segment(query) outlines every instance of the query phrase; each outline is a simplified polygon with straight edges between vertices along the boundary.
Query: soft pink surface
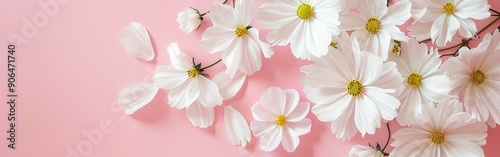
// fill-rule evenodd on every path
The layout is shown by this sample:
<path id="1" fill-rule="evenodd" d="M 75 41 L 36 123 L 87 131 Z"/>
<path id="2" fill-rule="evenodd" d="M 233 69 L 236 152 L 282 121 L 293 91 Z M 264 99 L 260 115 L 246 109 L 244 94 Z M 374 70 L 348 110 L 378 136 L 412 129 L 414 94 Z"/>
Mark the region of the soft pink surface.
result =
<path id="1" fill-rule="evenodd" d="M 70 0 L 65 4 L 58 3 L 59 10 L 41 26 L 33 37 L 26 37 L 29 42 L 17 45 L 17 88 L 19 96 L 17 110 L 17 138 L 15 150 L 7 149 L 7 106 L 4 102 L 0 106 L 0 157 L 66 157 L 71 150 L 84 152 L 81 156 L 105 157 L 168 156 L 212 156 L 216 157 L 253 156 L 265 157 L 278 156 L 347 156 L 350 149 L 349 145 L 375 143 L 385 144 L 388 130 L 384 127 L 377 130 L 376 135 L 368 135 L 363 138 L 358 134 L 353 140 L 344 142 L 336 139 L 330 130 L 330 123 L 321 123 L 311 112 L 307 117 L 313 120 L 312 131 L 308 134 L 300 137 L 301 142 L 295 152 L 288 154 L 280 145 L 274 152 L 263 152 L 258 147 L 258 139 L 254 137 L 246 148 L 232 145 L 227 138 L 223 120 L 223 107 L 216 107 L 216 119 L 213 125 L 207 129 L 194 128 L 187 118 L 184 110 L 178 110 L 168 107 L 167 91 L 161 90 L 151 103 L 131 116 L 125 115 L 116 102 L 118 92 L 129 85 L 150 80 L 156 66 L 170 64 L 166 48 L 172 42 L 178 42 L 181 49 L 206 65 L 219 59 L 220 53 L 211 55 L 201 49 L 200 44 L 201 34 L 211 23 L 207 17 L 199 31 L 186 34 L 180 30 L 176 21 L 177 13 L 187 7 L 197 8 L 204 13 L 213 4 L 222 2 L 222 0 L 172 0 L 156 1 L 128 0 L 114 1 L 92 0 Z M 263 59 L 262 70 L 248 78 L 241 92 L 223 105 L 231 105 L 242 113 L 249 123 L 253 120 L 250 109 L 268 87 L 275 86 L 285 89 L 292 88 L 297 89 L 301 94 L 301 101 L 307 101 L 300 80 L 303 76 L 298 68 L 310 62 L 295 59 L 287 47 L 274 47 L 275 55 L 270 59 Z M 0 6 L 1 62 L 1 83 L 2 98 L 6 95 L 6 70 L 7 33 L 15 33 L 22 36 L 23 18 L 33 22 L 33 16 L 46 13 L 38 3 L 56 0 L 4 0 Z M 145 62 L 126 53 L 123 47 L 118 41 L 118 35 L 121 29 L 133 21 L 141 23 L 150 31 L 157 57 L 151 62 Z M 487 145 L 483 147 L 487 156 L 500 156 L 498 148 L 500 144 L 500 128 L 488 129 Z M 97 141 L 89 147 L 84 147 L 91 142 L 83 133 L 98 131 L 110 131 L 102 134 L 102 141 Z M 212 76 L 225 68 L 223 64 L 218 64 L 207 72 Z M 500 11 L 500 1 L 490 0 L 492 7 Z M 111 130 L 99 129 L 101 123 L 108 123 Z M 479 29 L 495 17 L 480 21 Z M 391 128 L 393 132 L 401 127 L 394 121 Z M 261 31 L 262 40 L 267 32 L 255 24 Z M 491 28 L 485 32 L 492 32 Z"/>

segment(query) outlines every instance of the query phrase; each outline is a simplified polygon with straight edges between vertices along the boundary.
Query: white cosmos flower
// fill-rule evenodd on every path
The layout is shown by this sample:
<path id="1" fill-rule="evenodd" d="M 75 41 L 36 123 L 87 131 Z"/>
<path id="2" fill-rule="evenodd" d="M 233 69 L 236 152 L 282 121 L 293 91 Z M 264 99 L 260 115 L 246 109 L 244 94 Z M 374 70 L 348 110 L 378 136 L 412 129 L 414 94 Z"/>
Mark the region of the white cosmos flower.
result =
<path id="1" fill-rule="evenodd" d="M 212 54 L 219 51 L 222 51 L 222 60 L 227 67 L 226 73 L 232 78 L 238 69 L 247 75 L 251 75 L 260 69 L 262 64 L 260 51 L 262 52 L 266 58 L 270 58 L 274 53 L 269 44 L 262 42 L 259 38 L 259 31 L 251 26 L 253 20 L 256 14 L 256 9 L 252 1 L 242 0 L 238 0 L 234 9 L 228 5 L 218 4 L 213 6 L 209 15 L 214 25 L 206 30 L 202 35 L 201 46 L 207 51 Z"/>
<path id="2" fill-rule="evenodd" d="M 349 157 L 384 157 L 384 153 L 379 150 L 376 150 L 376 149 L 369 146 L 359 145 L 355 145 L 351 146 L 351 149 L 349 153 Z"/>
<path id="3" fill-rule="evenodd" d="M 442 67 L 450 76 L 450 94 L 457 95 L 464 104 L 466 110 L 473 118 L 477 118 L 480 122 L 485 122 L 493 128 L 496 124 L 500 124 L 500 105 L 497 104 L 500 97 L 500 66 L 497 61 L 500 61 L 500 49 L 492 48 L 488 48 L 490 44 L 480 44 L 478 48 L 469 49 L 465 47 L 460 49 L 458 57 L 450 58 L 443 63 Z"/>
<path id="4" fill-rule="evenodd" d="M 488 18 L 491 15 L 488 10 L 491 6 L 487 2 L 487 0 L 425 0 L 409 0 L 415 4 L 412 9 L 413 17 L 417 23 L 417 24 L 410 26 L 410 29 L 419 31 L 426 30 L 426 32 L 421 32 L 429 36 L 438 47 L 446 46 L 447 43 L 450 42 L 457 31 L 464 37 L 467 38 L 473 37 L 477 33 L 477 29 L 474 20 L 480 20 Z M 421 33 L 409 33 L 417 36 Z"/>
<path id="5" fill-rule="evenodd" d="M 233 145 L 240 145 L 243 147 L 245 147 L 247 143 L 251 140 L 250 130 L 246 121 L 240 112 L 239 112 L 231 106 L 229 105 L 225 107 L 224 108 L 224 122 L 226 130 L 227 135 L 229 139 Z"/>
<path id="6" fill-rule="evenodd" d="M 290 43 L 291 51 L 296 58 L 311 60 L 314 57 L 318 58 L 325 55 L 328 51 L 328 47 L 330 43 L 330 38 L 334 35 L 338 35 L 341 31 L 338 29 L 339 23 L 338 19 L 339 13 L 344 7 L 344 1 L 320 0 L 273 0 L 265 3 L 260 7 L 261 9 L 258 15 L 260 24 L 265 28 L 273 30 L 267 34 L 266 38 L 273 46 L 276 45 L 284 46 Z"/>
<path id="7" fill-rule="evenodd" d="M 389 60 L 397 63 L 398 70 L 405 80 L 404 82 L 405 88 L 403 92 L 399 97 L 400 101 L 402 102 L 397 119 L 400 125 L 412 125 L 422 113 L 422 105 L 426 105 L 432 102 L 438 102 L 447 97 L 449 79 L 440 68 L 441 62 L 437 49 L 431 49 L 429 52 L 425 43 L 419 44 L 417 40 L 411 38 L 408 43 L 402 43 L 402 51 L 400 56 L 394 55 L 390 55 Z"/>
<path id="8" fill-rule="evenodd" d="M 201 24 L 201 22 L 203 19 L 203 18 L 197 9 L 191 8 L 187 8 L 177 14 L 178 18 L 177 17 L 177 21 L 179 24 L 179 28 L 183 31 L 187 33 L 191 32 L 196 29 L 198 29 Z"/>
<path id="9" fill-rule="evenodd" d="M 418 120 L 417 124 L 409 128 L 405 128 L 398 130 L 392 137 L 396 140 L 390 144 L 395 148 L 390 154 L 390 156 L 432 156 L 443 157 L 447 156 L 452 157 L 461 157 L 484 156 L 484 152 L 480 147 L 486 144 L 487 128 L 486 124 L 477 122 L 475 119 L 471 119 L 469 115 L 463 111 L 462 105 L 458 100 L 450 98 L 446 98 L 435 106 L 433 104 L 423 106 L 423 116 Z"/>
<path id="10" fill-rule="evenodd" d="M 358 4 L 358 12 L 351 11 L 351 13 L 340 17 L 341 24 L 340 27 L 343 30 L 354 30 L 351 35 L 358 40 L 362 49 L 373 53 L 376 55 L 381 56 L 384 61 L 387 60 L 390 49 L 390 44 L 393 39 L 406 42 L 409 39 L 405 35 L 396 25 L 403 25 L 411 16 L 410 12 L 411 4 L 409 1 L 399 1 L 387 7 L 387 0 L 361 0 Z"/>
<path id="11" fill-rule="evenodd" d="M 271 151 L 277 148 L 280 143 L 287 152 L 293 152 L 298 146 L 300 141 L 299 136 L 309 133 L 311 126 L 311 119 L 305 118 L 309 111 L 310 106 L 308 102 L 299 102 L 300 95 L 296 90 L 292 89 L 283 90 L 276 87 L 271 87 L 265 91 L 261 97 L 259 102 L 255 103 L 251 108 L 254 119 L 251 123 L 251 129 L 255 137 L 260 138 L 260 148 L 265 151 Z"/>
<path id="12" fill-rule="evenodd" d="M 223 99 L 216 84 L 211 80 L 205 77 L 202 70 L 191 62 L 195 62 L 193 58 L 180 51 L 177 43 L 173 43 L 168 46 L 168 50 L 171 62 L 171 65 L 165 66 L 158 66 L 152 79 L 158 87 L 168 89 L 170 90 L 168 96 L 169 101 L 168 104 L 172 107 L 179 109 L 186 108 L 187 116 L 193 125 L 203 128 L 210 126 L 214 120 L 214 113 L 213 108 L 218 105 L 222 104 Z"/>
<path id="13" fill-rule="evenodd" d="M 320 121 L 327 122 L 332 122 L 331 127 L 332 133 L 336 134 L 336 137 L 343 140 L 352 138 L 358 131 L 364 136 L 366 133 L 371 134 L 375 134 L 375 128 L 380 128 L 382 121 L 387 121 L 391 120 L 397 116 L 396 109 L 400 106 L 400 102 L 397 98 L 404 87 L 402 83 L 403 80 L 400 73 L 397 71 L 395 63 L 390 61 L 384 63 L 381 58 L 368 52 L 361 51 L 356 38 L 350 38 L 351 43 L 340 42 L 338 48 L 334 51 L 329 53 L 325 56 L 314 61 L 314 64 L 303 67 L 301 70 L 305 72 L 305 76 L 302 81 L 304 85 L 304 90 L 309 100 L 316 104 L 312 108 L 312 112 L 317 116 Z M 342 41 L 348 39 L 348 37 L 342 37 Z M 349 44 L 347 47 L 343 44 Z"/>

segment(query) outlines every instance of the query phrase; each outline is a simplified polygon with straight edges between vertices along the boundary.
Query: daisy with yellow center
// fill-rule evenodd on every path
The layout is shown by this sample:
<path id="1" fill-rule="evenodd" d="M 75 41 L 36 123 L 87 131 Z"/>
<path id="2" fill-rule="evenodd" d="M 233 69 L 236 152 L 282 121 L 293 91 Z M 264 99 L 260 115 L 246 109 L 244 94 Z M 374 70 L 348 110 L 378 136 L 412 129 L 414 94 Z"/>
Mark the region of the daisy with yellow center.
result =
<path id="1" fill-rule="evenodd" d="M 357 11 L 352 11 L 348 14 L 342 15 L 340 19 L 341 24 L 340 28 L 345 31 L 349 31 L 353 30 L 352 36 L 354 36 L 360 43 L 361 48 L 365 51 L 370 52 L 378 56 L 381 56 L 384 61 L 387 60 L 388 56 L 392 49 L 390 46 L 393 40 L 404 41 L 405 43 L 408 39 L 402 31 L 397 26 L 405 23 L 411 16 L 410 12 L 411 4 L 409 1 L 399 1 L 387 7 L 387 0 L 361 0 L 358 4 Z"/>
<path id="2" fill-rule="evenodd" d="M 311 110 L 321 122 L 331 122 L 331 131 L 335 134 L 338 139 L 346 140 L 351 138 L 359 131 L 363 136 L 366 134 L 374 134 L 382 121 L 389 121 L 396 117 L 397 113 L 396 110 L 400 105 L 400 101 L 396 98 L 403 87 L 403 80 L 400 73 L 396 70 L 394 62 L 383 62 L 380 57 L 360 50 L 357 40 L 343 33 L 339 41 L 336 48 L 331 48 L 329 53 L 324 57 L 315 60 L 313 64 L 305 66 L 301 70 L 306 74 L 303 79 L 304 88 L 307 98 L 315 104 Z"/>
<path id="3" fill-rule="evenodd" d="M 463 111 L 463 106 L 457 99 L 448 97 L 444 99 L 437 104 L 432 103 L 428 105 L 423 106 L 422 118 L 417 121 L 417 123 L 409 128 L 404 128 L 399 130 L 391 136 L 396 140 L 390 144 L 396 148 L 391 152 L 390 156 L 462 156 L 466 157 L 473 156 L 484 156 L 484 152 L 480 147 L 486 144 L 487 129 L 487 125 L 471 118 L 467 113 Z"/>
<path id="4" fill-rule="evenodd" d="M 414 23 L 408 27 L 409 35 L 418 39 L 418 40 L 431 39 L 432 43 L 439 47 L 446 47 L 448 43 L 450 43 L 457 32 L 464 38 L 471 38 L 477 35 L 477 29 L 475 21 L 483 20 L 491 16 L 489 9 L 492 7 L 488 4 L 488 0 L 442 0 L 438 1 L 416 0 L 409 0 L 412 4 L 412 18 L 415 19 Z"/>
<path id="5" fill-rule="evenodd" d="M 428 49 L 425 43 L 420 44 L 416 39 L 411 39 L 406 43 L 401 43 L 401 51 L 400 55 L 390 55 L 389 60 L 397 63 L 397 69 L 405 80 L 404 84 L 405 88 L 402 93 L 398 98 L 402 102 L 397 119 L 398 123 L 401 125 L 412 125 L 422 113 L 422 104 L 429 104 L 433 102 L 438 102 L 447 96 L 449 79 L 440 68 L 441 62 L 442 62 L 436 49 Z"/>
<path id="6" fill-rule="evenodd" d="M 270 58 L 274 53 L 269 44 L 262 42 L 259 36 L 259 31 L 251 25 L 257 12 L 253 1 L 241 0 L 237 0 L 234 8 L 228 5 L 218 4 L 214 5 L 210 11 L 209 15 L 214 25 L 208 28 L 203 32 L 201 42 L 201 47 L 211 54 L 222 52 L 222 62 L 227 66 L 226 72 L 231 78 L 235 76 L 236 72 L 240 71 L 249 76 L 260 70 L 262 66 L 262 59 L 261 54 L 263 54 L 265 58 Z"/>
<path id="7" fill-rule="evenodd" d="M 272 45 L 284 46 L 289 44 L 292 54 L 297 58 L 305 60 L 310 60 L 314 58 L 319 58 L 325 55 L 328 51 L 331 37 L 339 34 L 340 32 L 339 28 L 340 22 L 338 21 L 339 13 L 344 7 L 344 1 L 330 0 L 271 0 L 273 1 L 268 1 L 261 5 L 258 15 L 260 25 L 271 30 L 266 37 L 267 41 Z"/>
<path id="8" fill-rule="evenodd" d="M 500 49 L 496 48 L 498 43 L 494 41 L 500 41 L 500 36 L 496 35 L 493 39 L 490 36 L 485 43 L 485 41 L 481 42 L 478 47 L 470 49 L 466 48 L 461 48 L 458 57 L 454 57 L 450 58 L 443 63 L 442 67 L 450 76 L 450 94 L 458 96 L 460 101 L 462 101 L 466 110 L 472 117 L 477 119 L 482 122 L 486 122 L 489 126 L 493 127 L 500 123 L 500 109 L 497 102 L 500 95 L 500 84 L 498 80 L 500 80 L 500 74 L 498 61 L 500 60 Z"/>
<path id="9" fill-rule="evenodd" d="M 264 93 L 261 97 L 259 102 L 255 103 L 251 108 L 254 119 L 251 123 L 250 127 L 255 137 L 260 138 L 260 148 L 265 151 L 271 151 L 277 148 L 280 142 L 287 152 L 293 152 L 298 146 L 300 141 L 299 136 L 306 134 L 310 131 L 311 125 L 311 120 L 305 117 L 309 111 L 309 103 L 299 102 L 300 95 L 296 90 L 292 89 L 283 90 L 276 87 L 272 87 L 267 90 Z"/>
<path id="10" fill-rule="evenodd" d="M 193 125 L 197 127 L 204 128 L 211 126 L 215 120 L 213 107 L 223 104 L 222 103 L 223 99 L 215 82 L 209 79 L 207 74 L 204 73 L 204 70 L 220 62 L 220 60 L 212 64 L 205 67 L 202 67 L 201 63 L 196 64 L 194 59 L 180 50 L 177 43 L 172 43 L 167 48 L 170 58 L 171 65 L 165 66 L 158 66 L 152 79 L 156 86 L 169 90 L 168 98 L 170 107 L 178 109 L 186 109 L 186 114 Z"/>

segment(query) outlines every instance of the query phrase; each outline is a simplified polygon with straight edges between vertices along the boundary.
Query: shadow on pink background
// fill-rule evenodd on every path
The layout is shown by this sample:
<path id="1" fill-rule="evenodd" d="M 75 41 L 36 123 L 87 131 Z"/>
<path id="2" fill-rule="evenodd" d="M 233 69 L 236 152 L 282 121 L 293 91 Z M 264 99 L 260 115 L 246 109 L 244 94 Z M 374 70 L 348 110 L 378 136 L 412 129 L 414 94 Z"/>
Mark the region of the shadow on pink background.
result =
<path id="1" fill-rule="evenodd" d="M 207 129 L 200 129 L 192 126 L 183 110 L 172 109 L 166 104 L 168 91 L 160 91 L 152 102 L 131 116 L 125 115 L 116 102 L 118 92 L 130 84 L 148 81 L 152 75 L 156 66 L 170 64 L 166 48 L 171 42 L 178 42 L 181 49 L 206 64 L 212 63 L 220 58 L 220 53 L 210 55 L 200 47 L 201 34 L 211 23 L 207 17 L 199 31 L 186 34 L 179 29 L 176 21 L 177 13 L 187 7 L 197 8 L 204 13 L 212 5 L 223 0 L 178 0 L 152 1 L 128 0 L 116 1 L 86 0 L 22 0 L 20 1 L 5 1 L 0 7 L 1 35 L 0 42 L 5 52 L 0 55 L 3 64 L 0 76 L 2 97 L 6 95 L 6 70 L 5 61 L 9 35 L 16 34 L 26 39 L 24 43 L 16 44 L 17 79 L 16 86 L 18 94 L 16 113 L 16 150 L 8 149 L 7 132 L 9 128 L 7 121 L 8 107 L 4 102 L 0 107 L 0 157 L 74 157 L 81 156 L 104 157 L 171 156 L 209 156 L 226 157 L 243 156 L 254 157 L 289 156 L 347 156 L 350 149 L 349 145 L 375 143 L 384 144 L 387 138 L 387 128 L 378 129 L 375 135 L 367 135 L 363 138 L 358 134 L 353 140 L 344 142 L 337 140 L 330 130 L 330 123 L 320 123 L 312 113 L 306 116 L 314 121 L 311 133 L 300 137 L 301 143 L 294 153 L 287 153 L 280 145 L 274 152 L 263 152 L 258 147 L 258 139 L 254 137 L 246 148 L 232 145 L 227 138 L 223 121 L 223 107 L 216 107 L 216 119 L 213 125 Z M 243 114 L 250 124 L 252 118 L 250 108 L 268 87 L 292 88 L 302 91 L 300 80 L 303 76 L 298 68 L 310 62 L 295 59 L 287 47 L 274 47 L 275 55 L 270 59 L 263 59 L 262 70 L 248 78 L 241 92 L 223 105 L 231 105 Z M 148 29 L 153 41 L 156 57 L 152 62 L 146 62 L 127 54 L 118 40 L 118 35 L 121 29 L 132 21 L 141 23 Z M 486 155 L 490 157 L 500 156 L 498 148 L 500 144 L 500 129 L 488 129 L 487 145 L 483 147 Z M 212 76 L 225 68 L 223 64 L 219 64 L 206 72 Z M 500 10 L 500 1 L 489 0 L 494 9 Z M 495 17 L 478 22 L 479 29 Z M 396 122 L 391 122 L 391 128 L 393 132 L 400 128 Z M 267 32 L 255 23 L 255 26 L 261 30 L 261 40 Z M 29 32 L 24 29 L 32 22 L 35 28 Z M 56 4 L 46 11 L 43 6 L 49 3 Z M 301 101 L 307 101 L 305 94 L 301 91 Z M 492 32 L 492 27 L 485 32 Z"/>

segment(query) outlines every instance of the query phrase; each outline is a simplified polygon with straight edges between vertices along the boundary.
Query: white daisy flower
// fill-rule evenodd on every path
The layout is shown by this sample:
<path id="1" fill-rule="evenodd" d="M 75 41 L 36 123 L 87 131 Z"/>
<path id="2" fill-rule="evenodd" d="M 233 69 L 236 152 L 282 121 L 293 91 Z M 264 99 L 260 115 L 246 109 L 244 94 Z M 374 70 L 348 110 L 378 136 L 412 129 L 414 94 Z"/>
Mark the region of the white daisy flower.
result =
<path id="1" fill-rule="evenodd" d="M 169 101 L 168 104 L 172 107 L 179 109 L 186 108 L 187 115 L 190 121 L 197 127 L 205 128 L 211 125 L 214 120 L 214 114 L 213 109 L 214 107 L 222 104 L 223 99 L 216 84 L 210 79 L 206 78 L 206 74 L 203 73 L 204 68 L 201 67 L 201 64 L 195 64 L 193 58 L 180 51 L 177 43 L 172 43 L 168 48 L 171 64 L 167 66 L 158 66 L 152 79 L 158 87 L 168 89 L 170 90 L 168 96 Z"/>
<path id="2" fill-rule="evenodd" d="M 500 60 L 500 49 L 492 50 L 494 51 L 488 50 L 488 44 L 481 44 L 480 47 L 469 49 L 464 47 L 459 50 L 459 57 L 450 58 L 443 63 L 442 67 L 450 76 L 450 94 L 457 95 L 464 104 L 466 110 L 473 118 L 477 118 L 480 122 L 485 122 L 492 127 L 500 123 L 500 105 L 497 104 L 500 96 L 500 67 L 498 63 Z"/>
<path id="3" fill-rule="evenodd" d="M 358 5 L 358 12 L 351 11 L 351 13 L 347 15 L 342 15 L 340 18 L 341 23 L 340 28 L 343 30 L 354 30 L 351 35 L 358 40 L 362 49 L 373 53 L 378 56 L 381 56 L 384 61 L 387 60 L 390 49 L 390 44 L 392 40 L 403 41 L 405 42 L 409 39 L 405 35 L 396 25 L 403 25 L 411 16 L 410 12 L 411 4 L 409 1 L 400 1 L 395 3 L 388 7 L 387 6 L 387 0 L 362 0 Z"/>
<path id="4" fill-rule="evenodd" d="M 344 7 L 344 1 L 320 0 L 273 0 L 265 3 L 260 7 L 261 9 L 258 15 L 260 24 L 265 28 L 272 29 L 266 36 L 267 40 L 273 45 L 278 45 L 283 46 L 289 43 L 293 54 L 296 58 L 311 60 L 314 57 L 318 58 L 325 55 L 328 51 L 328 47 L 330 43 L 330 39 L 333 35 L 337 35 L 341 32 L 338 28 L 340 23 L 338 20 L 339 13 Z"/>
<path id="5" fill-rule="evenodd" d="M 402 52 L 399 57 L 396 55 L 390 55 L 389 60 L 397 63 L 398 70 L 405 79 L 404 83 L 405 87 L 404 91 L 399 97 L 400 101 L 402 102 L 397 119 L 397 120 L 400 125 L 412 125 L 422 113 L 422 104 L 429 104 L 432 102 L 438 102 L 447 97 L 449 79 L 440 68 L 441 62 L 437 49 L 431 49 L 429 52 L 425 43 L 420 44 L 414 39 L 410 39 L 409 43 L 402 43 Z"/>
<path id="6" fill-rule="evenodd" d="M 374 148 L 370 147 L 371 146 L 358 145 L 355 145 L 351 146 L 351 149 L 349 153 L 349 157 L 383 157 L 385 156 L 383 152 Z"/>
<path id="7" fill-rule="evenodd" d="M 247 75 L 251 75 L 260 69 L 262 64 L 260 52 L 260 49 L 266 58 L 270 58 L 274 53 L 269 44 L 262 42 L 259 38 L 259 33 L 257 29 L 252 27 L 251 24 L 256 14 L 256 9 L 252 1 L 242 0 L 237 0 L 234 9 L 228 5 L 218 4 L 213 6 L 209 15 L 213 22 L 214 26 L 208 28 L 202 35 L 201 46 L 207 51 L 212 54 L 219 51 L 222 51 L 222 60 L 227 67 L 226 73 L 232 78 L 238 69 Z"/>
<path id="8" fill-rule="evenodd" d="M 409 0 L 416 5 L 412 8 L 413 17 L 417 23 L 433 23 L 431 24 L 421 24 L 410 26 L 412 30 L 427 30 L 426 34 L 429 34 L 433 43 L 434 43 L 439 47 L 444 47 L 449 42 L 450 42 L 457 31 L 465 38 L 470 38 L 477 34 L 477 29 L 474 20 L 481 20 L 490 17 L 489 8 L 491 7 L 487 2 L 487 0 L 443 0 L 439 1 L 433 0 Z"/>
<path id="9" fill-rule="evenodd" d="M 396 140 L 390 144 L 395 148 L 390 154 L 390 156 L 440 156 L 461 157 L 484 156 L 484 152 L 480 147 L 486 144 L 487 128 L 486 124 L 477 122 L 475 119 L 471 119 L 467 113 L 463 112 L 462 104 L 457 99 L 447 98 L 436 105 L 425 105 L 423 108 L 423 114 L 422 118 L 418 120 L 417 124 L 409 128 L 405 128 L 398 130 L 392 137 Z"/>
<path id="10" fill-rule="evenodd" d="M 276 87 L 271 87 L 263 93 L 259 102 L 255 103 L 251 108 L 254 119 L 251 123 L 251 129 L 255 137 L 260 138 L 260 148 L 265 151 L 271 151 L 277 148 L 280 143 L 287 152 L 293 152 L 298 146 L 300 141 L 299 136 L 309 133 L 311 126 L 311 119 L 305 118 L 309 111 L 310 106 L 308 102 L 299 102 L 300 95 L 296 90 L 292 89 L 283 90 Z"/>
<path id="11" fill-rule="evenodd" d="M 179 28 L 183 31 L 187 33 L 191 32 L 194 30 L 199 28 L 203 19 L 203 17 L 202 16 L 206 14 L 200 14 L 200 13 L 197 9 L 191 8 L 187 8 L 177 14 L 177 21 L 179 24 Z"/>
<path id="12" fill-rule="evenodd" d="M 320 121 L 327 122 L 332 122 L 331 129 L 337 138 L 344 140 L 352 138 L 358 130 L 362 135 L 375 133 L 375 128 L 380 128 L 382 121 L 387 121 L 391 120 L 397 116 L 396 109 L 400 106 L 400 102 L 397 98 L 404 87 L 402 83 L 403 79 L 397 70 L 394 62 L 389 61 L 384 63 L 381 58 L 368 52 L 361 51 L 356 38 L 350 38 L 351 43 L 340 42 L 338 48 L 334 51 L 329 53 L 325 56 L 314 61 L 314 64 L 303 67 L 302 69 L 305 73 L 303 80 L 304 88 L 307 98 L 316 104 L 312 108 L 312 112 L 317 116 Z M 347 37 L 342 37 L 342 40 L 350 39 Z M 347 47 L 343 44 L 349 44 Z"/>

